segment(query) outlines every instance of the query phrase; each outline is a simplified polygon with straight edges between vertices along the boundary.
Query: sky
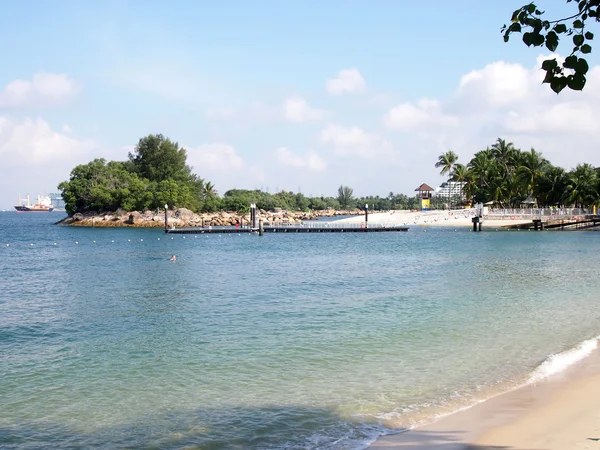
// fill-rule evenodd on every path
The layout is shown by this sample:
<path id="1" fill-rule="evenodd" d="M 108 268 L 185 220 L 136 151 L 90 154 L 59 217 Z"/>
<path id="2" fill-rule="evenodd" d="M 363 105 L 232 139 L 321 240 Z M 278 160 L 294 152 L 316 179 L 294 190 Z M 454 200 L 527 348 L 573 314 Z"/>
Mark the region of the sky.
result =
<path id="1" fill-rule="evenodd" d="M 517 36 L 505 44 L 499 29 L 525 0 L 488 1 L 464 0 L 419 2 L 406 0 L 250 1 L 129 1 L 7 0 L 0 7 L 0 209 L 11 209 L 20 196 L 57 192 L 57 183 L 69 179 L 71 168 L 95 159 L 124 160 L 142 136 L 160 132 L 185 148 L 194 173 L 214 183 L 221 194 L 232 188 L 300 191 L 306 195 L 335 196 L 340 184 L 352 187 L 356 196 L 404 193 L 410 196 L 422 182 L 436 187 L 444 180 L 434 165 L 441 153 L 453 149 L 463 164 L 500 137 L 527 151 L 531 146 L 556 165 L 570 169 L 583 162 L 600 166 L 600 69 L 597 56 L 589 55 L 590 71 L 585 91 L 554 94 L 542 81 L 541 61 L 549 54 L 541 48 L 527 48 Z M 538 3 L 550 19 L 568 16 L 574 6 L 558 0 L 543 0 Z M 571 48 L 563 45 L 557 50 L 565 56 Z"/>

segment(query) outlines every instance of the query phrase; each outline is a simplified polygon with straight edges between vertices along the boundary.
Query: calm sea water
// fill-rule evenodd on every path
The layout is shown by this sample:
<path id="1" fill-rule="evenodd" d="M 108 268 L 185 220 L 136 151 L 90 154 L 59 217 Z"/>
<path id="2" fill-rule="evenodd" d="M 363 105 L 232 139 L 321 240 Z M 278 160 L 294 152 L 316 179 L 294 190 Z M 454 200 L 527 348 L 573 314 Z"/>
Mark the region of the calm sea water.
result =
<path id="1" fill-rule="evenodd" d="M 413 227 L 408 233 L 186 236 L 165 236 L 161 230 L 68 228 L 52 225 L 62 214 L 0 214 L 0 448 L 159 448 L 362 449 L 380 433 L 413 425 L 562 367 L 583 355 L 600 331 L 598 296 L 600 289 L 600 232 L 475 232 Z"/>

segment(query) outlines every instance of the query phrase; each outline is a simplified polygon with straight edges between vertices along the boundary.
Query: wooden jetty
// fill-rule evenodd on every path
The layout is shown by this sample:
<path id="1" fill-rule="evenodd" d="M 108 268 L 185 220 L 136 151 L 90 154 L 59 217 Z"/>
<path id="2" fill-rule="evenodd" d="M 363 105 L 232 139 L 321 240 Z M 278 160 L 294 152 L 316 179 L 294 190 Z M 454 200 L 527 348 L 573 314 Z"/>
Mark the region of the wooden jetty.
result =
<path id="1" fill-rule="evenodd" d="M 265 233 L 340 233 L 344 232 L 349 233 L 382 232 L 406 232 L 410 228 L 402 226 L 392 226 L 374 225 L 364 226 L 364 224 L 348 224 L 340 225 L 329 223 L 307 223 L 295 225 L 282 225 L 278 226 L 268 225 L 256 228 L 248 227 L 237 227 L 233 226 L 225 227 L 201 227 L 179 228 L 171 228 L 165 229 L 165 233 L 170 234 L 229 234 L 256 233 L 260 234 Z"/>
<path id="2" fill-rule="evenodd" d="M 531 221 L 524 223 L 512 224 L 510 220 L 506 220 L 507 223 L 499 226 L 500 228 L 507 229 L 533 230 L 537 231 L 550 230 L 575 230 L 592 229 L 600 226 L 600 215 L 596 214 L 581 214 L 579 215 L 559 215 L 549 216 L 527 217 L 516 217 L 516 219 L 522 220 L 526 219 Z M 489 219 L 496 219 L 492 216 L 488 216 Z M 485 225 L 485 221 L 482 223 Z"/>
<path id="3" fill-rule="evenodd" d="M 373 225 L 368 225 L 368 205 L 365 205 L 365 221 L 361 223 L 341 224 L 329 222 L 305 222 L 298 224 L 265 225 L 262 219 L 258 219 L 256 204 L 250 204 L 250 225 L 244 226 L 243 223 L 235 226 L 204 226 L 204 220 L 201 227 L 191 227 L 177 228 L 168 226 L 168 222 L 167 205 L 165 205 L 165 226 L 164 230 L 166 234 L 229 234 L 256 233 L 262 236 L 265 233 L 336 233 L 347 232 L 354 233 L 377 232 L 406 232 L 410 228 L 403 226 Z"/>

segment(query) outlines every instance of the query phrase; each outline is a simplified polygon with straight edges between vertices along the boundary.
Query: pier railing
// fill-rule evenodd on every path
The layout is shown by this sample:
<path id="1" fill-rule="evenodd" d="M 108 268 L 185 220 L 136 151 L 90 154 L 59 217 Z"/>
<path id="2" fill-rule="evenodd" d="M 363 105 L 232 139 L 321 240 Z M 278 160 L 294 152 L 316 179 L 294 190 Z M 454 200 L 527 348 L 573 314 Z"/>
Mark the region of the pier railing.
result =
<path id="1" fill-rule="evenodd" d="M 486 216 L 503 217 L 517 217 L 515 216 L 524 217 L 560 217 L 580 216 L 593 214 L 593 210 L 584 208 L 527 208 L 505 209 L 499 209 L 495 208 L 493 209 L 489 209 Z"/>

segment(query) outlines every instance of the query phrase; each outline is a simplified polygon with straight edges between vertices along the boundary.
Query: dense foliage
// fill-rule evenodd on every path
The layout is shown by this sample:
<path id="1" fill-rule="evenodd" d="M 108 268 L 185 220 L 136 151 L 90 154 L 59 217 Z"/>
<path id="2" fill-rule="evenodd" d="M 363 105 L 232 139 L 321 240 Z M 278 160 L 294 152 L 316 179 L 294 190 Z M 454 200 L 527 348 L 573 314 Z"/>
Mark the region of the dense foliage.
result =
<path id="1" fill-rule="evenodd" d="M 58 187 L 62 194 L 68 214 L 91 211 L 113 211 L 119 208 L 127 210 L 145 210 L 158 208 L 166 205 L 184 207 L 198 211 L 202 209 L 210 210 L 216 207 L 217 195 L 213 185 L 196 176 L 186 164 L 186 150 L 159 134 L 141 138 L 127 161 L 107 161 L 103 159 L 96 159 L 87 164 L 79 165 L 72 170 L 69 181 L 61 182 Z"/>
<path id="2" fill-rule="evenodd" d="M 529 151 L 522 151 L 509 142 L 499 138 L 492 146 L 477 152 L 466 166 L 454 161 L 450 178 L 451 180 L 463 183 L 463 196 L 469 201 L 485 203 L 492 201 L 503 207 L 521 207 L 524 203 L 535 204 L 541 207 L 554 206 L 568 206 L 587 207 L 600 204 L 600 168 L 596 168 L 587 163 L 578 165 L 570 171 L 554 166 L 532 147 Z"/>
<path id="3" fill-rule="evenodd" d="M 574 14 L 568 17 L 555 20 L 544 20 L 544 11 L 539 10 L 534 3 L 529 3 L 514 11 L 511 18 L 511 24 L 502 27 L 505 43 L 509 40 L 511 33 L 522 33 L 522 40 L 528 46 L 540 47 L 544 46 L 551 52 L 556 52 L 561 38 L 571 37 L 573 46 L 570 54 L 562 62 L 553 57 L 542 62 L 542 68 L 546 73 L 543 83 L 549 83 L 552 90 L 557 93 L 568 87 L 573 90 L 582 90 L 586 82 L 586 75 L 589 69 L 586 59 L 577 55 L 592 53 L 591 43 L 595 35 L 589 29 L 589 22 L 600 22 L 600 0 L 565 0 L 576 6 Z"/>
<path id="4" fill-rule="evenodd" d="M 187 163 L 186 150 L 159 133 L 141 138 L 127 161 L 107 161 L 103 159 L 96 159 L 86 164 L 76 166 L 71 172 L 70 179 L 59 184 L 67 213 L 114 211 L 121 208 L 127 211 L 140 211 L 161 208 L 166 204 L 170 207 L 184 207 L 197 212 L 212 212 L 221 210 L 247 212 L 251 203 L 256 204 L 259 209 L 270 210 L 277 208 L 294 211 L 364 208 L 367 203 L 370 210 L 413 209 L 418 208 L 418 200 L 405 195 L 391 193 L 386 197 L 373 196 L 354 198 L 352 187 L 340 186 L 337 197 L 308 197 L 303 194 L 283 191 L 273 194 L 257 190 L 232 189 L 226 192 L 220 198 L 213 184 L 193 174 Z M 432 207 L 444 207 L 440 201 L 433 203 Z"/>

